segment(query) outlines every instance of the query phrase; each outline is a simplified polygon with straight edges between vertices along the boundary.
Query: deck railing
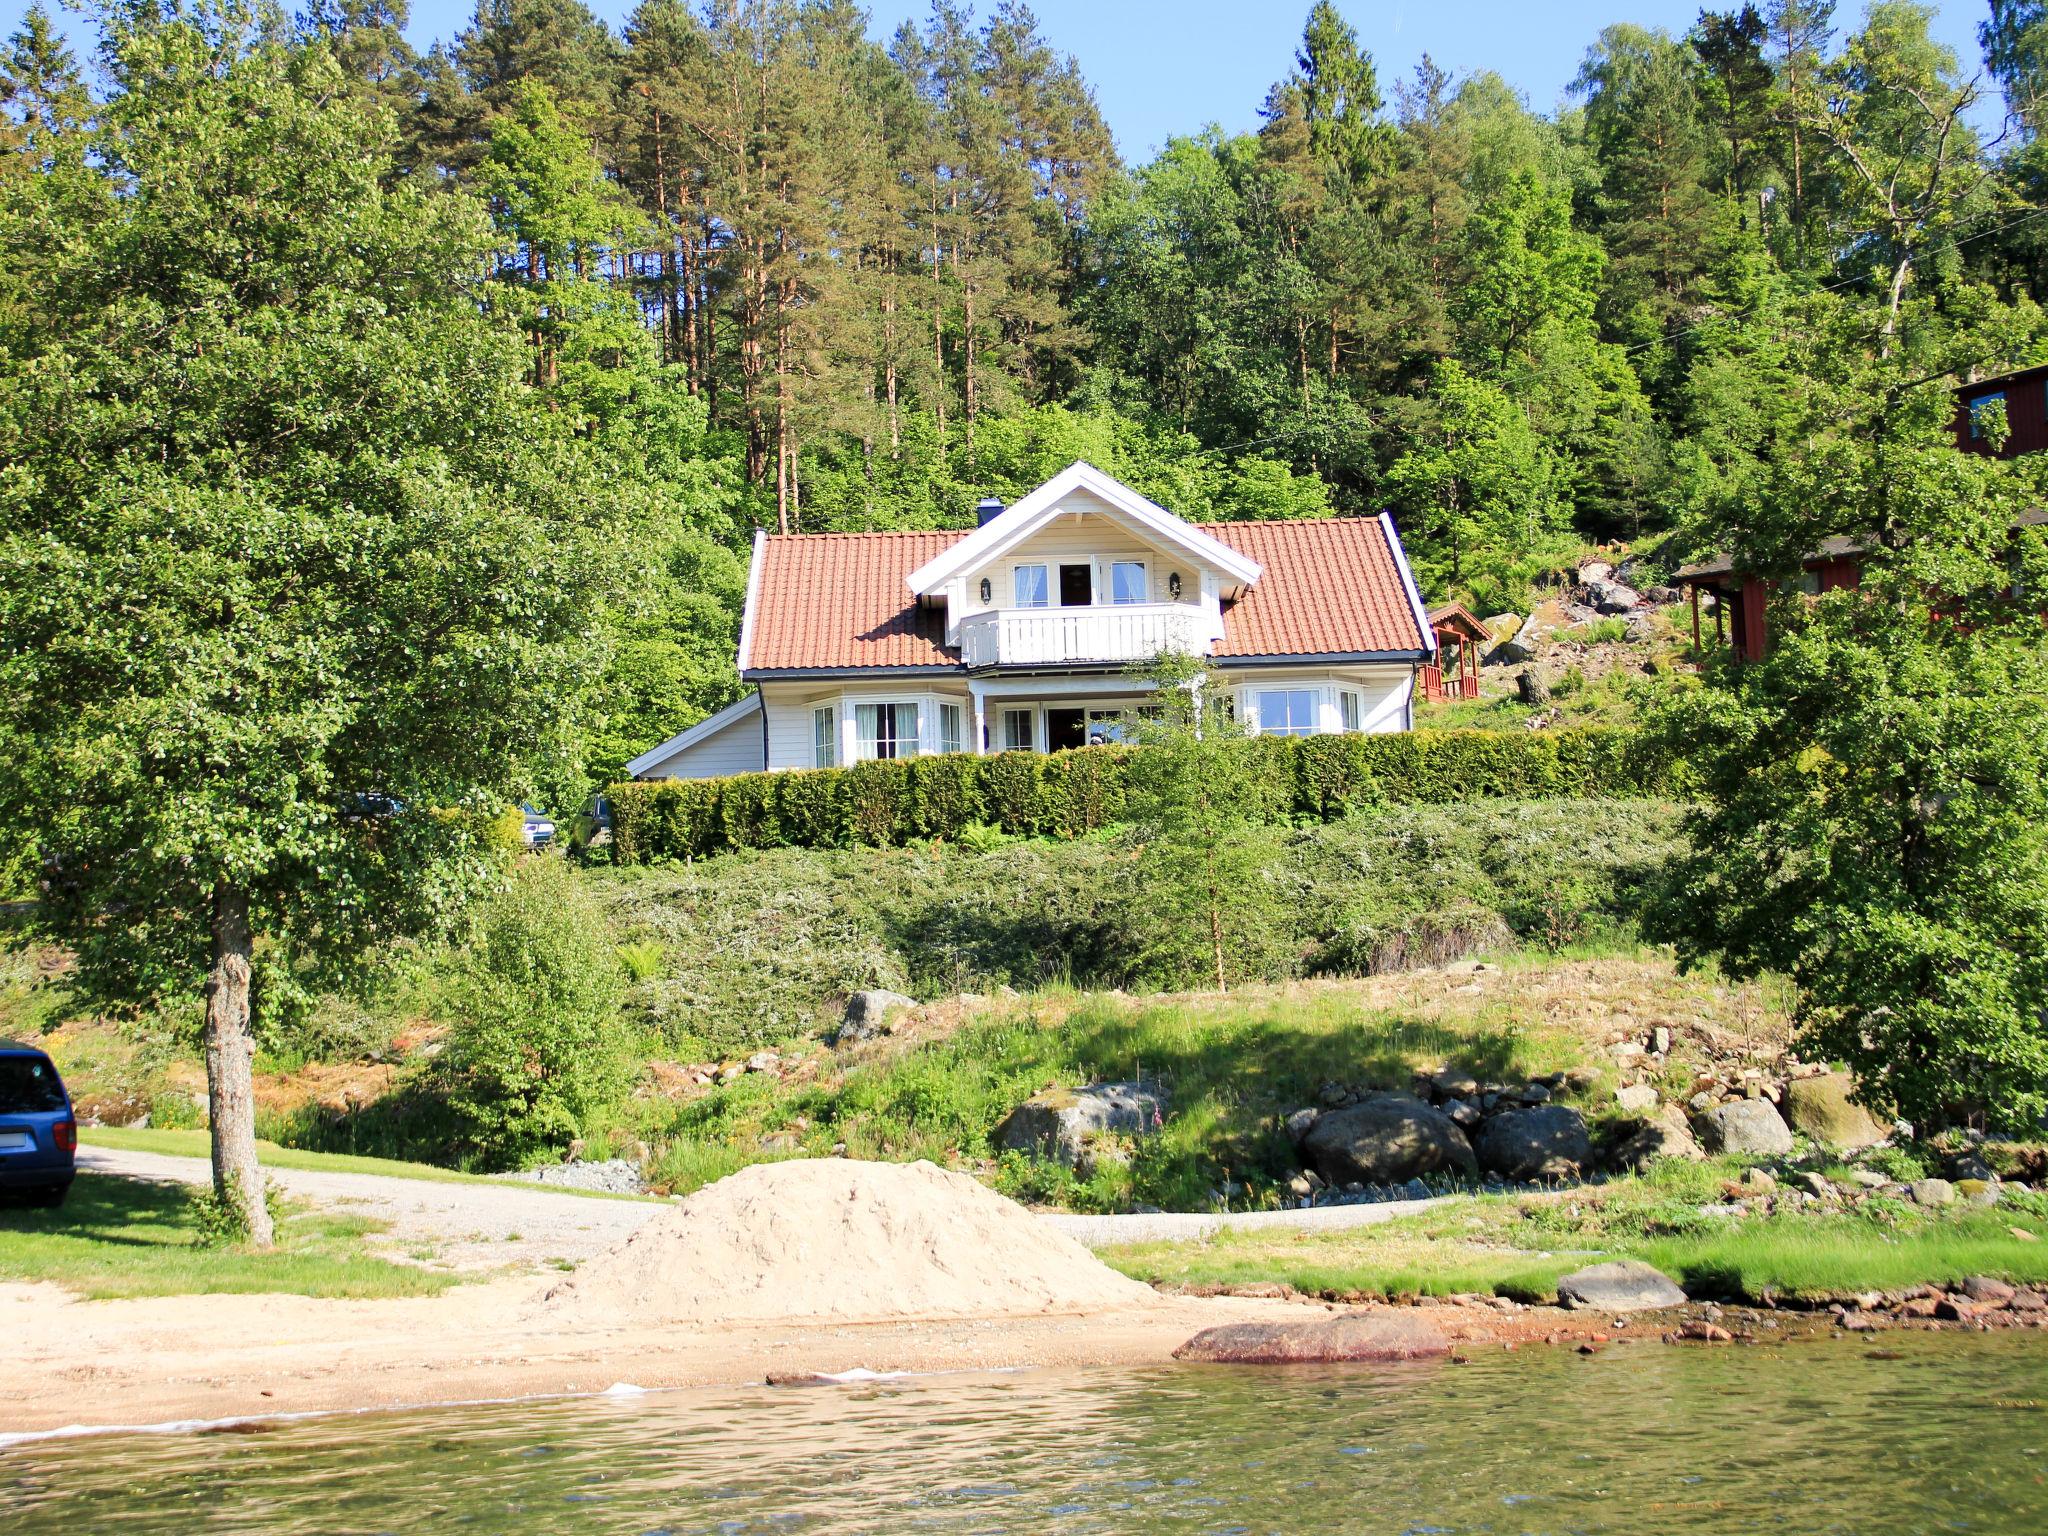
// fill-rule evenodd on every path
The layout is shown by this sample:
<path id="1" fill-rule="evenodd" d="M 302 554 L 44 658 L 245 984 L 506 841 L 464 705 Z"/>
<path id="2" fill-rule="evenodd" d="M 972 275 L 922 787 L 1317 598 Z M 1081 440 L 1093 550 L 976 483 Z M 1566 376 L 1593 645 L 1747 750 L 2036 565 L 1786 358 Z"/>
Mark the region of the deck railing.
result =
<path id="1" fill-rule="evenodd" d="M 1146 603 L 1064 608 L 1002 609 L 971 615 L 960 623 L 960 643 L 963 660 L 970 670 L 992 667 L 1134 662 L 1169 651 L 1206 655 L 1218 636 L 1218 619 L 1192 604 Z"/>

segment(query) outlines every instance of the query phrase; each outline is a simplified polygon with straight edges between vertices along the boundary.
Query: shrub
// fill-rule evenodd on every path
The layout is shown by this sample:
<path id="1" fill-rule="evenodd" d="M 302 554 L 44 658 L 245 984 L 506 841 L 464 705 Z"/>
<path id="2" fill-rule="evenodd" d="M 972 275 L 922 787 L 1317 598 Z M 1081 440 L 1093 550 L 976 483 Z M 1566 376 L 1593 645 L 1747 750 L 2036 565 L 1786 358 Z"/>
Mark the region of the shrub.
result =
<path id="1" fill-rule="evenodd" d="M 614 1025 L 624 974 L 602 911 L 585 886 L 557 859 L 535 859 L 518 866 L 507 889 L 482 909 L 469 944 L 456 956 L 452 990 L 457 1018 L 440 1068 L 447 1076 L 447 1099 L 462 1123 L 465 1150 L 486 1165 L 509 1166 L 574 1137 L 584 1116 L 617 1094 L 622 1079 Z"/>
<path id="2" fill-rule="evenodd" d="M 622 784 L 611 788 L 616 853 L 622 865 L 687 860 L 744 848 L 894 846 L 936 838 L 957 839 L 968 826 L 987 822 L 1013 835 L 1078 838 L 1125 820 L 1134 771 L 1133 748 L 1104 748 L 1049 754 L 954 755 L 861 763 L 849 768 L 739 775 L 723 779 Z M 1649 795 L 1666 785 L 1665 767 L 1631 731 L 1609 726 L 1549 732 L 1423 731 L 1399 734 L 1253 738 L 1228 748 L 1246 759 L 1252 819 L 1270 824 L 1335 821 L 1371 804 L 1446 803 L 1489 797 L 1516 799 Z"/>

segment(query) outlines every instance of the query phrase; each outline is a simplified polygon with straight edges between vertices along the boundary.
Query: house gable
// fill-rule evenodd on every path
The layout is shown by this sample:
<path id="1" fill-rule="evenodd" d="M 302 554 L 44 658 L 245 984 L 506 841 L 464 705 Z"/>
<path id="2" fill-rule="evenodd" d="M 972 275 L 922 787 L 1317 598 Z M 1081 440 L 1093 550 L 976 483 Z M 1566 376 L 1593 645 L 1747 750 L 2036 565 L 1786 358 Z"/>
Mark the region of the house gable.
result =
<path id="1" fill-rule="evenodd" d="M 1064 516 L 1094 517 L 1123 525 L 1132 536 L 1160 551 L 1176 551 L 1191 564 L 1217 571 L 1224 596 L 1256 583 L 1261 573 L 1258 563 L 1161 507 L 1086 462 L 1078 461 L 940 554 L 907 574 L 911 594 L 924 601 L 946 597 L 948 585 L 963 582 L 971 571 L 1000 562 L 1047 525 Z"/>

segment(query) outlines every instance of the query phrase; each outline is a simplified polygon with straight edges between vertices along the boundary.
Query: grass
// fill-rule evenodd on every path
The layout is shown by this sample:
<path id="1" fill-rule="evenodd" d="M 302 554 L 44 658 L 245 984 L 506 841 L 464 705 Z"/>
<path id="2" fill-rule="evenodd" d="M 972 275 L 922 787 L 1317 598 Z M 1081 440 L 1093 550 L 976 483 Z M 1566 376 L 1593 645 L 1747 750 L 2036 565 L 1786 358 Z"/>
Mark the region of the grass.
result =
<path id="1" fill-rule="evenodd" d="M 502 1180 L 422 1163 L 348 1154 L 325 1153 L 285 1147 L 260 1139 L 257 1144 L 260 1163 L 273 1168 L 372 1175 L 420 1181 L 502 1185 Z M 198 1158 L 210 1157 L 209 1135 L 204 1129 L 178 1129 L 86 1127 L 79 1133 L 84 1144 L 109 1149 Z M 533 1189 L 581 1198 L 625 1200 L 644 1198 L 638 1196 L 536 1184 Z"/>
<path id="2" fill-rule="evenodd" d="M 1309 1293 L 1387 1295 L 1497 1294 L 1525 1301 L 1553 1301 L 1558 1277 L 1590 1264 L 1621 1257 L 1639 1258 L 1670 1274 L 1696 1296 L 1755 1301 L 1768 1296 L 1814 1303 L 1982 1274 L 2032 1285 L 2048 1279 L 2048 1202 L 1934 1214 L 1882 1200 L 1846 1213 L 1733 1217 L 1701 1213 L 1728 1167 L 1667 1165 L 1646 1177 L 1561 1194 L 1477 1198 L 1379 1226 L 1329 1234 L 1223 1233 L 1202 1244 L 1139 1244 L 1105 1252 L 1108 1261 L 1136 1279 L 1193 1285 L 1285 1282 Z M 2037 1234 L 2034 1242 L 2014 1236 L 2014 1227 Z"/>
<path id="3" fill-rule="evenodd" d="M 975 1166 L 1018 1198 L 1086 1210 L 1119 1210 L 1135 1202 L 1182 1210 L 1213 1208 L 1225 1179 L 1237 1187 L 1233 1207 L 1272 1205 L 1297 1164 L 1279 1123 L 1287 1113 L 1315 1101 L 1324 1082 L 1405 1089 L 1418 1069 L 1457 1065 L 1490 1080 L 1520 1081 L 1552 1071 L 1600 1062 L 1579 1103 L 1593 1120 L 1612 1113 L 1608 1058 L 1598 1052 L 1610 1018 L 1710 1022 L 1730 1032 L 1783 1026 L 1764 989 L 1722 987 L 1703 977 L 1678 978 L 1664 958 L 1633 953 L 1625 957 L 1513 958 L 1479 976 L 1428 974 L 1247 989 L 1227 995 L 1141 999 L 1050 990 L 935 1022 L 855 1055 L 807 1046 L 790 1078 L 752 1073 L 680 1103 L 641 1101 L 635 1132 L 659 1148 L 656 1177 L 684 1192 L 750 1163 L 787 1155 L 824 1155 L 842 1142 L 854 1157 Z M 1050 1164 L 996 1152 L 991 1134 L 1013 1107 L 1043 1088 L 1139 1077 L 1163 1086 L 1170 1110 L 1161 1129 L 1126 1146 L 1129 1162 L 1103 1161 L 1086 1180 Z"/>
<path id="4" fill-rule="evenodd" d="M 363 1219 L 285 1207 L 274 1250 L 207 1242 L 197 1193 L 190 1188 L 81 1173 L 63 1207 L 55 1210 L 0 1208 L 0 1280 L 56 1283 L 90 1300 L 174 1295 L 282 1293 L 331 1298 L 367 1299 L 437 1294 L 455 1279 L 371 1256 L 361 1241 L 378 1226 Z"/>

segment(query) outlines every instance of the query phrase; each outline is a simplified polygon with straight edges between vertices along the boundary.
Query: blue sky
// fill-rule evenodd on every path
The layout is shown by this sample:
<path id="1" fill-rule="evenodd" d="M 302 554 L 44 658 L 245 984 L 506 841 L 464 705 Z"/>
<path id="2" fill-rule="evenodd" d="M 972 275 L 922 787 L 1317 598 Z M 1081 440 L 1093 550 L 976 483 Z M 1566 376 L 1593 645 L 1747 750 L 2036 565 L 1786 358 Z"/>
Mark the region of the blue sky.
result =
<path id="1" fill-rule="evenodd" d="M 1287 71 L 1309 0 L 1038 0 L 1032 5 L 1053 45 L 1078 56 L 1126 158 L 1141 162 L 1171 134 L 1193 132 L 1212 119 L 1231 131 L 1251 128 L 1266 87 Z M 1518 3 L 1410 3 L 1406 0 L 1339 0 L 1341 9 L 1377 62 L 1384 91 L 1426 52 L 1456 76 L 1490 68 L 1500 73 L 1540 111 L 1553 110 L 1600 27 L 1621 20 L 1682 31 L 1698 16 L 1699 0 L 1522 0 Z M 1972 72 L 1981 66 L 1975 31 L 1988 10 L 1988 0 L 1949 0 L 1937 10 L 1936 31 Z M 474 0 L 414 0 L 409 37 L 420 48 L 458 33 L 473 13 Z M 886 39 L 904 19 L 923 19 L 929 0 L 870 0 L 873 33 Z M 616 27 L 631 11 L 635 0 L 586 0 Z M 0 17 L 10 32 L 29 0 L 0 0 Z M 1843 0 L 1837 15 L 1852 29 L 1862 12 L 1857 0 Z M 73 37 L 91 38 L 90 26 L 69 16 Z M 1739 0 L 1717 0 L 1717 8 L 1730 9 Z"/>

